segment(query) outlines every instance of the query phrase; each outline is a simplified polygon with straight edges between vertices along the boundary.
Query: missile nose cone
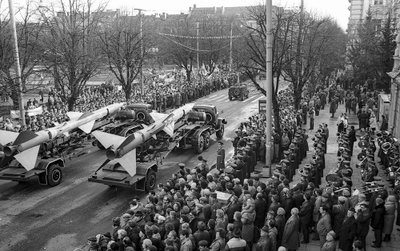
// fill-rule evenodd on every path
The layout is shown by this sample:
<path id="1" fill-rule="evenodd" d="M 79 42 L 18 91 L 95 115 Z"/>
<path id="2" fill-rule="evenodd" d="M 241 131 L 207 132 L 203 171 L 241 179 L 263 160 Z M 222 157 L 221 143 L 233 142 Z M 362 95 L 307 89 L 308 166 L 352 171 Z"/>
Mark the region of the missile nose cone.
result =
<path id="1" fill-rule="evenodd" d="M 12 156 L 15 151 L 17 150 L 17 146 L 8 146 L 4 147 L 3 151 L 6 156 Z"/>
<path id="2" fill-rule="evenodd" d="M 109 149 L 106 151 L 106 155 L 109 160 L 114 160 L 116 157 L 117 153 L 115 149 Z"/>

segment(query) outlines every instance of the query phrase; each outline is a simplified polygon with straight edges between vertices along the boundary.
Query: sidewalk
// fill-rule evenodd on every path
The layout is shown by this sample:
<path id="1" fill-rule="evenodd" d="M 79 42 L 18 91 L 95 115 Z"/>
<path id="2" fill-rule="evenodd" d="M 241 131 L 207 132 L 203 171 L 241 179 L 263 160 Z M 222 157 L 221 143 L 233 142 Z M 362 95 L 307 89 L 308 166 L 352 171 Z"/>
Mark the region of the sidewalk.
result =
<path id="1" fill-rule="evenodd" d="M 325 179 L 326 175 L 337 166 L 337 154 L 338 146 L 336 132 L 337 134 L 337 120 L 341 113 L 345 113 L 345 108 L 343 104 L 338 106 L 338 108 L 334 118 L 330 118 L 331 114 L 329 112 L 329 105 L 324 107 L 326 108 L 320 111 L 319 116 L 315 116 L 314 126 L 315 130 L 312 131 L 308 130 L 308 142 L 310 150 L 307 154 L 306 158 L 302 161 L 297 170 L 292 182 L 290 183 L 290 187 L 294 187 L 300 180 L 300 175 L 297 171 L 303 166 L 311 161 L 314 150 L 312 146 L 313 142 L 311 139 L 315 134 L 320 123 L 328 123 L 329 133 L 329 137 L 327 143 L 327 152 L 325 156 L 326 167 L 324 171 L 324 176 L 321 181 L 321 187 L 325 187 L 327 183 Z M 383 242 L 381 248 L 372 248 L 371 245 L 374 239 L 374 235 L 371 227 L 367 239 L 367 250 L 397 251 L 400 250 L 400 231 L 397 231 L 400 227 L 394 226 L 390 242 Z M 351 166 L 353 169 L 352 182 L 353 180 L 353 189 L 360 188 L 363 183 L 361 179 L 361 170 L 355 167 L 358 162 L 357 157 L 361 150 L 358 146 L 360 132 L 357 131 L 357 140 L 354 145 L 353 155 L 351 161 Z M 310 244 L 302 244 L 298 251 L 320 251 L 320 245 L 319 241 L 314 241 L 310 239 Z M 261 180 L 265 182 L 269 177 L 269 168 L 263 168 L 263 163 L 259 162 L 256 167 L 256 171 L 261 172 L 262 176 Z M 354 114 L 348 114 L 348 118 L 349 126 L 354 126 L 356 130 L 358 129 L 358 117 Z M 379 170 L 379 176 L 382 177 L 382 181 L 387 185 L 386 176 L 380 167 Z M 303 128 L 309 128 L 309 119 Z M 275 164 L 272 164 L 272 171 L 273 172 Z M 377 156 L 375 160 L 380 160 Z"/>
<path id="2" fill-rule="evenodd" d="M 329 136 L 327 144 L 327 152 L 325 155 L 326 167 L 324 171 L 324 177 L 334 168 L 336 167 L 337 161 L 337 152 L 338 148 L 336 132 L 337 134 L 337 127 L 336 122 L 341 113 L 345 112 L 345 108 L 343 104 L 338 106 L 338 108 L 334 118 L 330 118 L 329 105 L 324 107 L 326 108 L 320 112 L 319 116 L 315 116 L 314 128 L 318 129 L 318 125 L 321 123 L 327 123 L 329 128 Z M 373 231 L 370 229 L 367 239 L 367 250 L 378 250 L 391 251 L 400 250 L 400 231 L 397 231 L 398 226 L 395 226 L 392 234 L 392 238 L 390 242 L 383 242 L 381 248 L 372 248 L 371 245 L 374 238 Z M 363 183 L 361 179 L 361 173 L 360 169 L 354 167 L 358 163 L 357 156 L 361 150 L 358 146 L 358 139 L 354 146 L 354 150 L 351 162 L 351 166 L 353 169 L 352 182 L 353 180 L 353 189 L 361 187 Z M 301 167 L 310 162 L 313 153 L 312 142 L 311 138 L 314 136 L 316 130 L 312 131 L 309 131 L 309 135 L 308 142 L 311 150 L 307 153 L 307 157 L 303 160 L 299 167 Z M 312 241 L 308 244 L 301 244 L 300 251 L 313 251 L 320 250 L 319 241 Z M 358 130 L 358 117 L 354 114 L 348 114 L 349 126 L 353 125 Z M 291 187 L 295 185 L 300 180 L 300 176 L 297 172 L 291 184 Z M 385 175 L 380 168 L 380 175 L 383 179 L 382 180 L 387 183 L 386 180 Z M 325 177 L 323 178 L 321 187 L 325 187 L 326 183 Z M 308 125 L 309 121 L 308 120 L 305 128 L 309 128 Z M 359 136 L 359 132 L 357 132 L 357 136 Z"/>

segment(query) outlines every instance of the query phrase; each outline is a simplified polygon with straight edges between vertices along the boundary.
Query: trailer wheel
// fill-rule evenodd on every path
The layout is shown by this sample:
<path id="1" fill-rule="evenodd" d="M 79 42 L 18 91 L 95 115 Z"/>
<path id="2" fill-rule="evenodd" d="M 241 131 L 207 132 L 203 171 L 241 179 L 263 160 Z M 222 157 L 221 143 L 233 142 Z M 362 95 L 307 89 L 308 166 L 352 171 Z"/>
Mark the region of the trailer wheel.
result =
<path id="1" fill-rule="evenodd" d="M 207 130 L 204 134 L 204 149 L 208 149 L 208 148 L 210 145 L 210 134 Z"/>
<path id="2" fill-rule="evenodd" d="M 216 136 L 218 140 L 221 140 L 223 138 L 224 132 L 224 125 L 221 125 L 221 128 L 216 132 Z"/>
<path id="3" fill-rule="evenodd" d="M 198 153 L 198 154 L 203 152 L 204 148 L 204 136 L 202 135 L 197 136 L 199 137 L 194 147 L 196 153 Z"/>
<path id="4" fill-rule="evenodd" d="M 61 183 L 62 179 L 62 172 L 60 166 L 56 164 L 53 164 L 49 167 L 47 177 L 47 182 L 49 186 L 56 186 Z"/>
<path id="5" fill-rule="evenodd" d="M 156 174 L 154 170 L 149 170 L 146 177 L 145 186 L 145 191 L 148 192 L 155 189 L 156 185 Z"/>

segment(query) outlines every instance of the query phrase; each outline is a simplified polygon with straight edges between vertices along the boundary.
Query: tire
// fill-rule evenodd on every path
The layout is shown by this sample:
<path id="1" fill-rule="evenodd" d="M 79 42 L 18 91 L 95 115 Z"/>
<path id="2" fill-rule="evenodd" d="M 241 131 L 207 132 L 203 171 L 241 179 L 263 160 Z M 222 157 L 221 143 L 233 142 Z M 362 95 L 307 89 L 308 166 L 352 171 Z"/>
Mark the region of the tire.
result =
<path id="1" fill-rule="evenodd" d="M 216 132 L 216 136 L 218 140 L 221 140 L 223 138 L 224 132 L 224 125 L 221 125 L 221 128 Z"/>
<path id="2" fill-rule="evenodd" d="M 210 134 L 208 131 L 204 133 L 204 149 L 208 149 L 210 145 Z"/>
<path id="3" fill-rule="evenodd" d="M 195 146 L 194 147 L 195 153 L 199 154 L 203 152 L 204 148 L 204 136 L 202 135 L 197 136 L 199 137 L 197 141 Z"/>
<path id="4" fill-rule="evenodd" d="M 150 169 L 147 174 L 146 176 L 145 187 L 145 191 L 148 192 L 155 189 L 156 185 L 156 175 L 155 171 Z"/>
<path id="5" fill-rule="evenodd" d="M 46 179 L 47 177 L 47 184 L 52 187 L 56 186 L 61 183 L 62 179 L 62 172 L 60 166 L 56 164 L 52 164 L 48 169 L 48 173 Z"/>
<path id="6" fill-rule="evenodd" d="M 232 101 L 233 100 L 232 96 L 229 96 L 229 100 Z"/>
<path id="7" fill-rule="evenodd" d="M 243 101 L 244 100 L 244 96 L 242 95 L 241 94 L 240 101 Z"/>

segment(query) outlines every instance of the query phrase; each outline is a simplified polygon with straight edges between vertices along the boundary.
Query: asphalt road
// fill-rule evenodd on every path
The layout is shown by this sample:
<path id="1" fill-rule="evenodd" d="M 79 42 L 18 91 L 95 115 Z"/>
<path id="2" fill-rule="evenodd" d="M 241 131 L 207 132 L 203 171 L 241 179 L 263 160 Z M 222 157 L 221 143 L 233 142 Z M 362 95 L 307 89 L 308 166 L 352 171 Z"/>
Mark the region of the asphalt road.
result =
<path id="1" fill-rule="evenodd" d="M 146 198 L 144 193 L 134 194 L 132 190 L 113 188 L 100 184 L 88 182 L 87 179 L 105 159 L 104 152 L 93 148 L 91 153 L 69 161 L 64 171 L 64 180 L 59 186 L 51 188 L 40 186 L 34 182 L 22 185 L 14 182 L 0 181 L 0 251 L 27 250 L 72 250 L 85 244 L 87 237 L 112 230 L 112 217 L 119 216 L 128 208 L 128 202 L 136 195 L 142 199 Z M 244 101 L 229 101 L 227 89 L 212 94 L 199 100 L 195 103 L 215 104 L 220 112 L 220 116 L 226 118 L 228 122 L 225 128 L 225 134 L 223 140 L 228 158 L 233 155 L 233 148 L 231 142 L 235 130 L 242 121 L 258 111 L 258 100 L 263 96 L 252 88 L 250 88 L 250 97 Z M 165 160 L 157 175 L 157 182 L 164 182 L 174 173 L 178 170 L 177 163 L 182 162 L 188 167 L 192 167 L 197 164 L 197 155 L 190 150 L 172 152 Z M 214 135 L 211 146 L 201 155 L 211 163 L 215 163 L 217 146 Z"/>

